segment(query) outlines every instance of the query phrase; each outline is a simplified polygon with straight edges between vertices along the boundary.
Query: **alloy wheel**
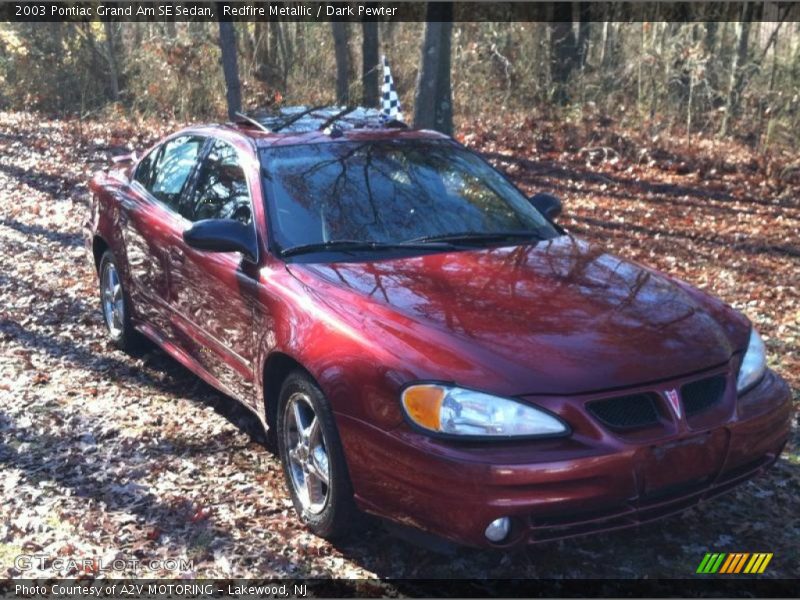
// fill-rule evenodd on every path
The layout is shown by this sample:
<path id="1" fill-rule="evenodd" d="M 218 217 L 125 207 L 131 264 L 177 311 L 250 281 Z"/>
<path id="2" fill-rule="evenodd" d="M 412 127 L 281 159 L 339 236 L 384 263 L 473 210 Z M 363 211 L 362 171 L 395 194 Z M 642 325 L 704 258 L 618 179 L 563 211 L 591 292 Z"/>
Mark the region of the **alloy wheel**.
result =
<path id="1" fill-rule="evenodd" d="M 295 392 L 288 400 L 284 414 L 284 444 L 287 455 L 292 486 L 305 512 L 312 514 L 319 514 L 324 510 L 329 497 L 331 473 L 328 453 L 320 421 L 308 396 L 301 392 Z"/>
<path id="2" fill-rule="evenodd" d="M 106 324 L 112 336 L 116 338 L 122 335 L 124 328 L 124 300 L 121 282 L 115 266 L 112 262 L 106 262 L 103 269 L 101 289 L 103 314 L 105 319 Z"/>

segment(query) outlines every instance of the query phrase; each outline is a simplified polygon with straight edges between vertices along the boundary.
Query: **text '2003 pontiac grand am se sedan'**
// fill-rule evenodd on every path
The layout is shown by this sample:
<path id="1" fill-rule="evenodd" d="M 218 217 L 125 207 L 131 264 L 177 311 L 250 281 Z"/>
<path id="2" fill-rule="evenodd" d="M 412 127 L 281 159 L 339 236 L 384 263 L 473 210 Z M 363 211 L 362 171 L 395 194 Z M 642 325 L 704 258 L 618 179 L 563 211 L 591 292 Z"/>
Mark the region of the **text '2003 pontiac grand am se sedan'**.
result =
<path id="1" fill-rule="evenodd" d="M 92 204 L 85 237 L 99 277 L 102 312 L 112 341 L 130 350 L 144 335 L 203 379 L 246 405 L 260 418 L 278 449 L 296 512 L 313 532 L 330 538 L 347 531 L 359 509 L 466 545 L 506 547 L 635 525 L 672 514 L 725 491 L 762 471 L 776 460 L 788 438 L 792 411 L 788 385 L 765 365 L 764 343 L 745 317 L 719 301 L 676 279 L 611 255 L 566 233 L 555 221 L 561 202 L 543 193 L 529 199 L 484 160 L 445 135 L 381 122 L 374 110 L 294 109 L 231 124 L 188 128 L 167 137 L 138 159 L 129 156 L 91 180 Z"/>

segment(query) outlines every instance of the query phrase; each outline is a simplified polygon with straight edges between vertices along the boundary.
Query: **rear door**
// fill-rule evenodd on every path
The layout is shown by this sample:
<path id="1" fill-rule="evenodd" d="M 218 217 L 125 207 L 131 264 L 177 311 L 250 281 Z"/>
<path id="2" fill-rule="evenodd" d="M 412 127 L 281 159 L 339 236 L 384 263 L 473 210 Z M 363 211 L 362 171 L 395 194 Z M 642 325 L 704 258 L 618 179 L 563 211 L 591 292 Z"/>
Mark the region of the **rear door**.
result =
<path id="1" fill-rule="evenodd" d="M 136 168 L 125 201 L 125 215 L 122 226 L 130 271 L 132 300 L 139 318 L 155 329 L 159 336 L 173 338 L 170 310 L 171 276 L 171 256 L 182 242 L 182 232 L 189 223 L 178 211 L 200 159 L 206 139 L 196 135 L 181 135 L 167 140 L 142 159 Z"/>
<path id="2" fill-rule="evenodd" d="M 227 389 L 241 400 L 254 406 L 256 328 L 257 266 L 238 253 L 203 252 L 189 247 L 181 240 L 181 250 L 170 256 L 173 275 L 171 296 L 177 323 L 181 330 L 181 344 L 192 349 L 192 356 Z M 187 194 L 182 212 L 193 222 L 208 219 L 234 219 L 255 228 L 250 182 L 243 167 L 243 150 L 224 140 L 212 139 L 198 170 L 191 192 Z"/>

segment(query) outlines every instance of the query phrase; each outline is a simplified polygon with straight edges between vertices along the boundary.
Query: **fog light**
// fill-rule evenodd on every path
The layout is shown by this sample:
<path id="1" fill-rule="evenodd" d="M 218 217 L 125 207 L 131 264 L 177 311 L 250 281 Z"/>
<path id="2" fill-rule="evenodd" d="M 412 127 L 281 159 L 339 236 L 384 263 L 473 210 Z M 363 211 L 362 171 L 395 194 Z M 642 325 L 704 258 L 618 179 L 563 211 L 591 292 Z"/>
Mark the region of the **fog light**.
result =
<path id="1" fill-rule="evenodd" d="M 507 517 L 501 517 L 491 522 L 487 527 L 485 531 L 485 535 L 488 540 L 495 543 L 501 542 L 507 537 L 510 530 L 510 519 Z"/>

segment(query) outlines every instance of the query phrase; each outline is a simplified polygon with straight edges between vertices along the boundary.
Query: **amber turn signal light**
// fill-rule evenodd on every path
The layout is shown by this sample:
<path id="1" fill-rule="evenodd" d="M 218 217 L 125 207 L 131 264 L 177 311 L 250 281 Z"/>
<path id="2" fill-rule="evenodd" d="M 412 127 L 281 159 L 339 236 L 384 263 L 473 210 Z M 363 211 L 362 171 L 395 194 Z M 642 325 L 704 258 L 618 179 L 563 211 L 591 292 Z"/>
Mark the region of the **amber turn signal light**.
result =
<path id="1" fill-rule="evenodd" d="M 442 403 L 447 392 L 443 387 L 436 385 L 416 385 L 406 389 L 401 396 L 407 414 L 416 424 L 433 431 L 440 431 L 440 411 Z"/>

